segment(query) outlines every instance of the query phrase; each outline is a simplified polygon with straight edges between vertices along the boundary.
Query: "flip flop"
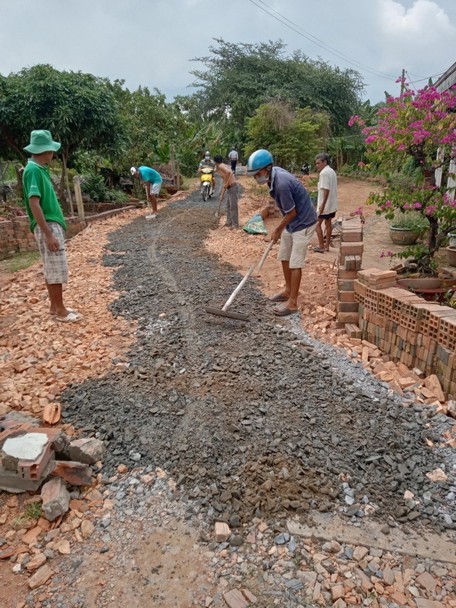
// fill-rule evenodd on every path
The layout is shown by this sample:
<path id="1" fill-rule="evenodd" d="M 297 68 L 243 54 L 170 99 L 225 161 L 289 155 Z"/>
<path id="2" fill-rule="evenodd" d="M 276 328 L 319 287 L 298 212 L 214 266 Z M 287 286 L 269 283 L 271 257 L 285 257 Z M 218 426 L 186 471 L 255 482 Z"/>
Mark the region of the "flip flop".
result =
<path id="1" fill-rule="evenodd" d="M 284 302 L 288 301 L 288 297 L 280 293 L 278 293 L 269 297 L 269 301 L 274 302 Z"/>
<path id="2" fill-rule="evenodd" d="M 70 312 L 64 317 L 55 316 L 56 321 L 67 323 L 76 322 L 80 320 L 81 316 L 73 311 L 71 312 Z"/>
<path id="3" fill-rule="evenodd" d="M 75 312 L 74 309 L 73 309 L 69 307 L 66 308 L 68 312 Z M 51 316 L 55 316 L 56 314 L 55 312 L 51 312 L 49 313 Z"/>
<path id="4" fill-rule="evenodd" d="M 313 250 L 314 252 L 323 253 L 326 251 L 324 248 L 318 247 L 313 247 Z"/>
<path id="5" fill-rule="evenodd" d="M 291 315 L 299 312 L 299 310 L 297 309 L 289 309 L 288 307 L 284 307 L 282 308 L 273 308 L 273 311 L 276 316 L 281 316 L 279 317 Z"/>

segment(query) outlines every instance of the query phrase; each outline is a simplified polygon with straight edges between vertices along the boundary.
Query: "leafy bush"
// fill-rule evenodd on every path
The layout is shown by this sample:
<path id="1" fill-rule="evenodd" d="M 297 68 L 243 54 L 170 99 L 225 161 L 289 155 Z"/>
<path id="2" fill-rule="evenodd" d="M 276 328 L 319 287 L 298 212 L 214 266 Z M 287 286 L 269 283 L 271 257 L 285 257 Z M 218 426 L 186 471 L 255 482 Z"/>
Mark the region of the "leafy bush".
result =
<path id="1" fill-rule="evenodd" d="M 88 174 L 81 177 L 81 189 L 83 193 L 90 197 L 91 200 L 99 202 L 106 200 L 107 196 L 107 190 L 102 176 L 94 174 Z"/>
<path id="2" fill-rule="evenodd" d="M 396 213 L 394 218 L 391 222 L 391 226 L 395 228 L 399 228 L 403 229 L 410 230 L 421 235 L 427 230 L 429 229 L 429 224 L 427 220 L 423 215 L 418 212 L 407 212 L 403 213 Z"/>
<path id="3" fill-rule="evenodd" d="M 106 192 L 106 196 L 105 200 L 120 204 L 128 202 L 129 198 L 128 198 L 127 194 L 120 190 L 116 189 L 111 189 L 113 190 L 107 190 Z"/>

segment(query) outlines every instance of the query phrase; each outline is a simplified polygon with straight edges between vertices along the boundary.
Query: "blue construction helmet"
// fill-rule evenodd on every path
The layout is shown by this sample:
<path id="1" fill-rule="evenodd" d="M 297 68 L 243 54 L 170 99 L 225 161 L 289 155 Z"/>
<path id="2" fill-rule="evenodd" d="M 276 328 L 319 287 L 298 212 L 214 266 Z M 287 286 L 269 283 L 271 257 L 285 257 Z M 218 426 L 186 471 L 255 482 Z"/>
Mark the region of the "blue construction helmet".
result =
<path id="1" fill-rule="evenodd" d="M 249 158 L 247 164 L 247 175 L 252 176 L 256 174 L 259 171 L 273 164 L 273 158 L 270 152 L 264 149 L 259 149 L 252 153 Z"/>

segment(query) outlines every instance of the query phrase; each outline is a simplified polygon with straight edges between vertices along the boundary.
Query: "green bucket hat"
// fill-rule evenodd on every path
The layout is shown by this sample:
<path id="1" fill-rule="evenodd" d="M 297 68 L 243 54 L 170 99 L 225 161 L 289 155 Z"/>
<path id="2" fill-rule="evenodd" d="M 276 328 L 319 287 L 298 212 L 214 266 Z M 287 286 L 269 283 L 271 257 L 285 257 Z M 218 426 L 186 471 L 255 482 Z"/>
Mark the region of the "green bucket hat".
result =
<path id="1" fill-rule="evenodd" d="M 61 148 L 61 144 L 52 140 L 52 136 L 49 130 L 35 130 L 31 132 L 30 140 L 30 144 L 23 149 L 32 154 L 38 154 L 51 151 L 56 152 Z"/>

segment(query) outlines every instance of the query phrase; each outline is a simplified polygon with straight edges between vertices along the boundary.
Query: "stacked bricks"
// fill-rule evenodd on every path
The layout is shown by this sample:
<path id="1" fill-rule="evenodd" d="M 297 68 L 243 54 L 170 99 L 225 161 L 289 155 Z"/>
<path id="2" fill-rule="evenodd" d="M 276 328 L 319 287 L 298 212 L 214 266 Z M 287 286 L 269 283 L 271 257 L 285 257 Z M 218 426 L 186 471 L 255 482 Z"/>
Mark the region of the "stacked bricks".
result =
<path id="1" fill-rule="evenodd" d="M 402 363 L 411 368 L 417 368 L 427 375 L 436 374 L 442 384 L 443 390 L 454 398 L 456 394 L 456 309 L 429 302 L 406 290 L 394 287 L 396 273 L 392 271 L 383 271 L 375 269 L 358 272 L 358 279 L 354 281 L 354 289 L 356 300 L 359 305 L 359 325 L 362 338 L 375 345 L 394 360 Z"/>
<path id="2" fill-rule="evenodd" d="M 0 258 L 8 257 L 13 254 L 17 251 L 16 247 L 16 243 L 14 235 L 14 231 L 13 222 L 9 221 L 0 221 Z"/>
<path id="3" fill-rule="evenodd" d="M 338 263 L 337 288 L 337 314 L 336 321 L 339 326 L 343 326 L 346 324 L 358 324 L 358 310 L 359 306 L 354 289 L 354 283 L 357 277 L 358 270 L 361 269 L 363 245 L 363 230 L 361 221 L 358 217 L 342 221 L 341 238 L 341 242 Z"/>
<path id="4" fill-rule="evenodd" d="M 20 217 L 7 221 L 0 221 L 0 259 L 6 258 L 18 253 L 38 250 L 33 233 L 30 230 L 30 225 L 28 217 Z M 65 219 L 67 226 L 66 239 L 70 239 L 85 228 L 91 222 L 124 212 L 125 208 L 118 208 L 113 210 L 107 211 L 90 217 L 85 220 L 81 220 L 75 217 Z"/>
<path id="5" fill-rule="evenodd" d="M 37 248 L 34 236 L 30 230 L 30 223 L 28 217 L 17 217 L 12 220 L 4 221 L 0 221 L 0 259 L 8 257 L 17 253 L 37 250 Z"/>

